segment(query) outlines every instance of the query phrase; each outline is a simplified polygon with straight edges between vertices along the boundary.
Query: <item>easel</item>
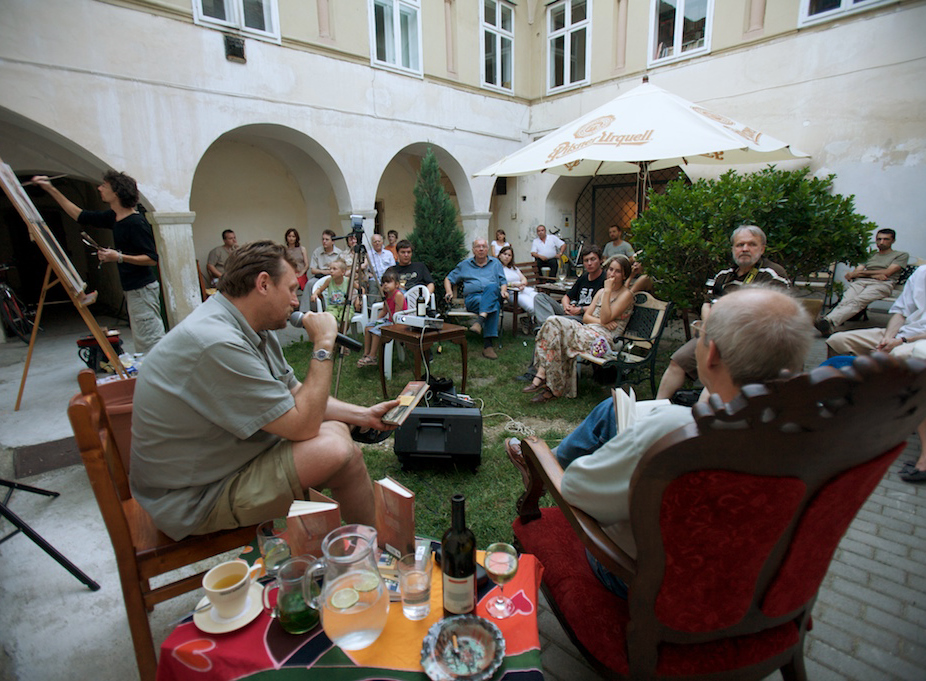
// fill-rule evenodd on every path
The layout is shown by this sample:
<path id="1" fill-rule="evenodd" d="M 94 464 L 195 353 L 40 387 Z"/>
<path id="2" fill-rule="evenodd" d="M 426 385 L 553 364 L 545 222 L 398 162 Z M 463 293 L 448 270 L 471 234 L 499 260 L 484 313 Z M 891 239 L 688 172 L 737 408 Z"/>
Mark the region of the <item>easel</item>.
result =
<path id="1" fill-rule="evenodd" d="M 57 283 L 62 285 L 90 331 L 111 364 L 121 377 L 127 378 L 126 372 L 101 328 L 87 307 L 95 300 L 95 296 L 84 296 L 85 283 L 26 193 L 12 169 L 0 159 L 0 181 L 6 194 L 17 209 L 27 226 L 31 240 L 37 244 L 48 263 L 36 315 L 14 411 L 19 410 L 44 306 L 47 291 Z M 52 281 L 52 272 L 56 277 Z"/>

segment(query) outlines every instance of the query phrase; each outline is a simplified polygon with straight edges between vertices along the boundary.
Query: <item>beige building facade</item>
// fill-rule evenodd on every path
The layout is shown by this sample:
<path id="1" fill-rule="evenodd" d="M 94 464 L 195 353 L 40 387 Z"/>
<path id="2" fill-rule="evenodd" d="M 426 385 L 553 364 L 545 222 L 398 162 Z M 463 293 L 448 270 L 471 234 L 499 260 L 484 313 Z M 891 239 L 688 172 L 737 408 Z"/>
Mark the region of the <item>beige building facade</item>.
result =
<path id="1" fill-rule="evenodd" d="M 167 309 L 173 325 L 200 301 L 196 269 L 227 227 L 236 230 L 239 243 L 258 238 L 281 239 L 294 226 L 310 253 L 326 228 L 345 234 L 351 214 L 364 214 L 366 231 L 396 229 L 403 237 L 413 229 L 413 188 L 421 158 L 429 146 L 436 152 L 468 239 L 505 229 L 519 259 L 525 259 L 537 224 L 559 227 L 561 236 L 600 236 L 601 228 L 575 209 L 590 180 L 539 175 L 508 179 L 503 185 L 474 173 L 535 139 L 638 85 L 645 74 L 653 84 L 788 142 L 811 155 L 808 164 L 815 174 L 835 173 L 838 192 L 855 195 L 857 208 L 880 226 L 897 229 L 899 247 L 926 258 L 922 189 L 926 181 L 926 42 L 926 1 L 886 0 L 229 0 L 0 0 L 0 156 L 19 175 L 68 173 L 57 185 L 80 205 L 93 206 L 100 174 L 110 167 L 136 176 L 158 240 Z M 118 284 L 89 266 L 72 223 L 40 195 L 32 195 L 81 271 L 102 290 Z M 0 212 L 0 261 L 22 257 L 24 226 L 7 210 Z"/>

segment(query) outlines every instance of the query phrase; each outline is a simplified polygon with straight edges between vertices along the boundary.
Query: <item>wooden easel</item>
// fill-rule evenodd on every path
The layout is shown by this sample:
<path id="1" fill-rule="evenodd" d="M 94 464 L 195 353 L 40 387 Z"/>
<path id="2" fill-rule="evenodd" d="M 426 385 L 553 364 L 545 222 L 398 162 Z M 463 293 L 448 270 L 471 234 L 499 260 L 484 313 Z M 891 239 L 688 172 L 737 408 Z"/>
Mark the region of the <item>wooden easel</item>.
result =
<path id="1" fill-rule="evenodd" d="M 30 237 L 39 247 L 48 263 L 15 407 L 15 411 L 19 410 L 40 323 L 47 292 L 54 285 L 61 284 L 110 363 L 121 377 L 126 378 L 127 374 L 105 334 L 87 307 L 89 303 L 83 296 L 86 285 L 51 231 L 22 187 L 11 168 L 0 159 L 0 182 L 5 192 L 27 225 Z M 52 272 L 56 277 L 52 281 Z"/>

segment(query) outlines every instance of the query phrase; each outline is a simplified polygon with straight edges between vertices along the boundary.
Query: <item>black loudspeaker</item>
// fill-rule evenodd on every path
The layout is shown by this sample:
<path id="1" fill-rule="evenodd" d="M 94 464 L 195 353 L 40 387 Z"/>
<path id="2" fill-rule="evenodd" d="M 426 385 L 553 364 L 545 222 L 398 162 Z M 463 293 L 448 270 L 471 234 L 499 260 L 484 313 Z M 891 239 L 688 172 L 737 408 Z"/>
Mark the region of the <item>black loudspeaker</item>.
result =
<path id="1" fill-rule="evenodd" d="M 422 464 L 449 463 L 475 470 L 481 463 L 482 433 L 482 417 L 480 409 L 456 407 L 452 408 L 440 407 L 436 408 L 416 408 L 396 431 L 394 450 L 404 469 Z"/>

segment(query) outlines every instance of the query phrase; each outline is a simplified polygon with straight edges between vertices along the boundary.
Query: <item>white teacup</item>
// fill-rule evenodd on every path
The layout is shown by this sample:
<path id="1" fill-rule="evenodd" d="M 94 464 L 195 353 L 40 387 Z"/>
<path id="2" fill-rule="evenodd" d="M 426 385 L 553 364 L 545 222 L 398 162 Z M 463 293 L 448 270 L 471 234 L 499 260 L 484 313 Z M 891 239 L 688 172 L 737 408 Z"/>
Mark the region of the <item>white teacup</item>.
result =
<path id="1" fill-rule="evenodd" d="M 232 619 L 241 615 L 247 607 L 247 599 L 250 587 L 254 579 L 260 572 L 261 568 L 260 564 L 252 566 L 241 560 L 235 560 L 222 563 L 214 567 L 206 573 L 203 579 L 203 587 L 212 606 L 214 615 L 223 619 Z"/>

